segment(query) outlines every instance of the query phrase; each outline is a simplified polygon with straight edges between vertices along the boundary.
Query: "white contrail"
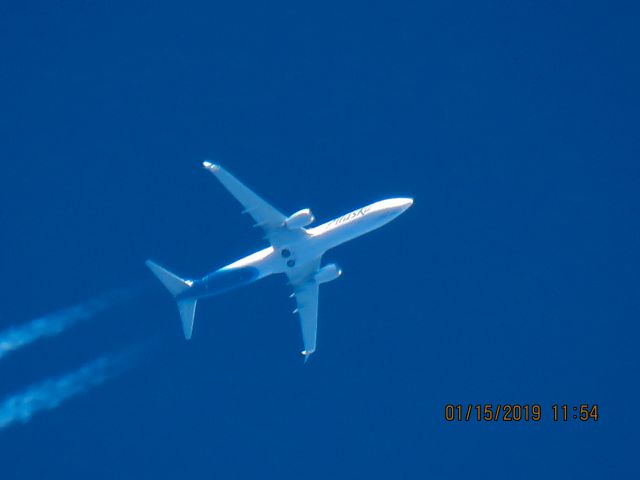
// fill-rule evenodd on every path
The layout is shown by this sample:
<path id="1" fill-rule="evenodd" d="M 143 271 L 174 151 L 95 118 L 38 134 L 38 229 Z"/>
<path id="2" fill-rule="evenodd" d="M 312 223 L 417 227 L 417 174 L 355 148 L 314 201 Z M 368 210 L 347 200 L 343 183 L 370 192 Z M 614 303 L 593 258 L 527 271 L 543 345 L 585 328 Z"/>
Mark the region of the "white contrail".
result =
<path id="1" fill-rule="evenodd" d="M 18 422 L 27 423 L 33 415 L 39 411 L 53 409 L 69 398 L 87 391 L 103 383 L 110 378 L 124 371 L 130 365 L 132 358 L 131 352 L 127 352 L 108 356 L 104 356 L 86 364 L 78 370 L 58 377 L 54 377 L 32 385 L 25 390 L 10 396 L 0 404 L 0 431 L 14 423 Z"/>
<path id="2" fill-rule="evenodd" d="M 13 351 L 30 344 L 42 337 L 57 335 L 79 322 L 93 317 L 110 307 L 128 300 L 135 296 L 142 289 L 133 287 L 114 290 L 100 295 L 80 304 L 37 318 L 25 324 L 10 328 L 0 333 L 0 359 Z"/>

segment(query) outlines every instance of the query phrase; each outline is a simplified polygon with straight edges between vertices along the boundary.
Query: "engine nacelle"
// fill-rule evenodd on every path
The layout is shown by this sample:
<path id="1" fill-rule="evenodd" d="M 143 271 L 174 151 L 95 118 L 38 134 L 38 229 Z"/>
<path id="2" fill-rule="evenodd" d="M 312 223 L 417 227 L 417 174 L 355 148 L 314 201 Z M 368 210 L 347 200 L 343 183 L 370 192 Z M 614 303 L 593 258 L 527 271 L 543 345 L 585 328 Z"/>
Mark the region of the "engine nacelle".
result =
<path id="1" fill-rule="evenodd" d="M 299 211 L 293 214 L 286 219 L 285 222 L 286 227 L 290 229 L 295 229 L 304 227 L 312 223 L 315 219 L 315 218 L 310 209 L 307 208 Z"/>
<path id="2" fill-rule="evenodd" d="M 320 284 L 324 283 L 329 282 L 338 278 L 342 273 L 342 271 L 338 265 L 334 263 L 325 266 L 319 270 L 315 276 L 315 280 Z"/>

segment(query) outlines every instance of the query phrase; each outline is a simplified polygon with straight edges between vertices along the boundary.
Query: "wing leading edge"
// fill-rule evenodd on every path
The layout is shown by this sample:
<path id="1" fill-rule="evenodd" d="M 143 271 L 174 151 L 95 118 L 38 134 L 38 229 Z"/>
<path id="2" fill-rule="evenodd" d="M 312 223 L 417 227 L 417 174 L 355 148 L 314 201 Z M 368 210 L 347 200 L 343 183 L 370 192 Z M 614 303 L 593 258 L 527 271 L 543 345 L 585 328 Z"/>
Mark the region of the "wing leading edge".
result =
<path id="1" fill-rule="evenodd" d="M 304 229 L 290 229 L 285 226 L 286 216 L 255 193 L 236 178 L 220 166 L 205 160 L 202 165 L 215 176 L 220 182 L 238 201 L 244 208 L 243 213 L 249 214 L 256 222 L 254 226 L 262 228 L 265 233 L 266 238 L 273 246 L 283 245 L 300 238 L 300 236 L 305 234 Z"/>

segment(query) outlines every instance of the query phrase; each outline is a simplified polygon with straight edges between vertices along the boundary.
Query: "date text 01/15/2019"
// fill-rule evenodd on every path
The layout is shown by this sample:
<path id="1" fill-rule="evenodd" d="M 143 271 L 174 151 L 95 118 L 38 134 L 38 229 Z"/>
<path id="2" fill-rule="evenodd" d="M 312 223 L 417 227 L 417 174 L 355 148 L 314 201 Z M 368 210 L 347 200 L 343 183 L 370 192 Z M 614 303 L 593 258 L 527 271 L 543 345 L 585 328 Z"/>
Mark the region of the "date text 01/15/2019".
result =
<path id="1" fill-rule="evenodd" d="M 556 422 L 577 421 L 585 422 L 592 421 L 597 422 L 599 417 L 599 408 L 597 404 L 580 404 L 576 405 L 564 404 L 553 404 L 545 416 L 541 404 L 446 404 L 444 410 L 444 419 L 448 422 L 482 421 L 487 422 L 540 422 L 543 418 L 551 419 Z"/>

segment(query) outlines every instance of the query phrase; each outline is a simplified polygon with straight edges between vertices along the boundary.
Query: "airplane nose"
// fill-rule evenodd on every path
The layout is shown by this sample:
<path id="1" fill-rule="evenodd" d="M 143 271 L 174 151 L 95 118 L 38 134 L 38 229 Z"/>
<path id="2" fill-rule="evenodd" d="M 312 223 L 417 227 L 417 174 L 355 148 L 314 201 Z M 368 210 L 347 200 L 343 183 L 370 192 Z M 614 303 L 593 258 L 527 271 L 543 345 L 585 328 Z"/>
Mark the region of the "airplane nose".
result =
<path id="1" fill-rule="evenodd" d="M 398 198 L 393 198 L 381 201 L 375 204 L 375 209 L 385 213 L 389 213 L 394 215 L 398 215 L 402 213 L 407 209 L 413 204 L 413 198 L 404 198 L 400 197 Z"/>
<path id="2" fill-rule="evenodd" d="M 403 212 L 413 205 L 414 200 L 412 199 L 414 198 L 402 198 L 398 200 L 401 200 L 400 206 L 401 206 Z"/>

